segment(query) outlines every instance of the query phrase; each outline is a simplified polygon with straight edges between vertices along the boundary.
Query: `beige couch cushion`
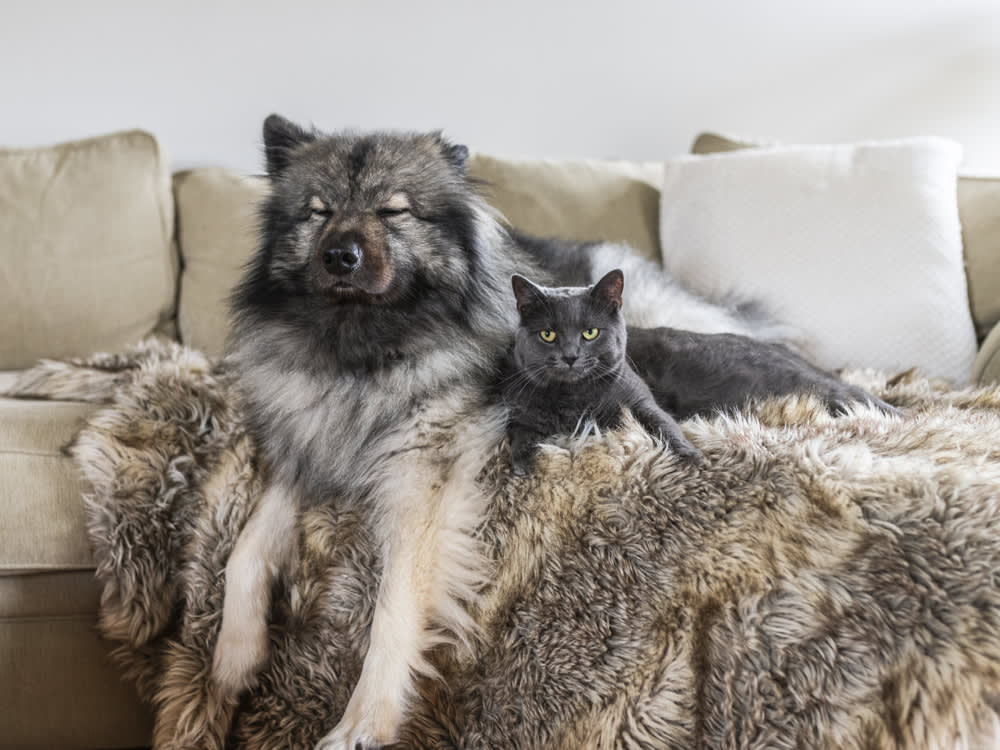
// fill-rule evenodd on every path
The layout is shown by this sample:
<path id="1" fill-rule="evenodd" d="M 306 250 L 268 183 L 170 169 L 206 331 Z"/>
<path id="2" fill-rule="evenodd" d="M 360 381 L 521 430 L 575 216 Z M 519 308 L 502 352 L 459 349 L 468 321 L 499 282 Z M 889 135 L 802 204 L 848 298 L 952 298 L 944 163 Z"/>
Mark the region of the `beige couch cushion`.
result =
<path id="1" fill-rule="evenodd" d="M 149 746 L 152 734 L 151 711 L 138 700 L 109 659 L 110 644 L 101 639 L 96 628 L 99 590 L 87 536 L 80 487 L 72 461 L 60 452 L 95 407 L 78 403 L 0 399 L 0 591 L 0 675 L 14 675 L 17 679 L 0 679 L 0 746 L 15 748 L 88 747 L 113 748 Z M 11 385 L 17 373 L 0 372 L 0 392 Z"/>
<path id="2" fill-rule="evenodd" d="M 972 369 L 972 382 L 983 385 L 1000 383 L 1000 324 L 997 324 L 984 340 L 981 345 Z"/>
<path id="3" fill-rule="evenodd" d="M 1000 178 L 990 178 L 959 176 L 957 198 L 961 224 L 971 312 L 980 339 L 986 336 L 1000 319 Z M 697 137 L 692 147 L 693 154 L 707 154 L 768 145 L 764 143 L 728 138 L 712 133 L 703 133 Z"/>
<path id="4" fill-rule="evenodd" d="M 470 158 L 469 173 L 483 182 L 486 199 L 515 227 L 529 233 L 583 240 L 603 239 L 626 242 L 649 257 L 659 261 L 658 204 L 662 165 L 590 160 L 568 161 L 504 159 L 477 153 Z M 205 168 L 178 173 L 173 180 L 178 216 L 178 240 L 184 268 L 181 279 L 178 320 L 180 340 L 213 356 L 222 353 L 227 329 L 227 298 L 255 244 L 255 207 L 266 192 L 266 181 L 216 168 Z"/>
<path id="5" fill-rule="evenodd" d="M 0 527 L 0 575 L 24 572 L 79 570 L 93 568 L 79 483 L 73 463 L 62 451 L 94 409 L 93 405 L 65 402 L 0 399 L 0 505 L 3 509 Z"/>
<path id="6" fill-rule="evenodd" d="M 178 333 L 181 341 L 211 356 L 218 356 L 223 352 L 228 323 L 228 297 L 252 251 L 256 240 L 256 207 L 266 193 L 268 183 L 263 178 L 243 176 L 221 168 L 204 168 L 177 173 L 174 178 L 174 192 L 178 213 L 177 225 L 179 246 L 184 268 L 181 280 L 178 310 Z"/>
<path id="7" fill-rule="evenodd" d="M 0 294 L 4 311 L 0 318 L 0 369 L 26 367 L 41 357 L 62 357 L 87 354 L 96 350 L 118 350 L 155 330 L 169 331 L 174 314 L 178 265 L 172 245 L 173 209 L 168 166 L 154 137 L 144 132 L 133 131 L 41 148 L 0 150 Z"/>
<path id="8" fill-rule="evenodd" d="M 604 240 L 626 243 L 657 263 L 661 258 L 658 226 L 660 186 L 663 172 L 661 163 L 635 163 L 620 161 L 578 160 L 509 159 L 474 153 L 469 162 L 469 171 L 472 176 L 485 182 L 484 195 L 512 226 L 530 234 L 559 237 L 583 241 Z"/>
<path id="9" fill-rule="evenodd" d="M 1000 320 L 1000 178 L 960 177 L 958 184 L 958 199 L 971 307 L 979 336 L 985 336 Z"/>
<path id="10" fill-rule="evenodd" d="M 108 657 L 112 645 L 100 638 L 96 627 L 97 587 L 92 572 L 0 576 L 0 676 L 0 748 L 110 748 L 149 747 L 152 736 L 152 711 L 137 699 L 134 688 L 126 683 Z"/>

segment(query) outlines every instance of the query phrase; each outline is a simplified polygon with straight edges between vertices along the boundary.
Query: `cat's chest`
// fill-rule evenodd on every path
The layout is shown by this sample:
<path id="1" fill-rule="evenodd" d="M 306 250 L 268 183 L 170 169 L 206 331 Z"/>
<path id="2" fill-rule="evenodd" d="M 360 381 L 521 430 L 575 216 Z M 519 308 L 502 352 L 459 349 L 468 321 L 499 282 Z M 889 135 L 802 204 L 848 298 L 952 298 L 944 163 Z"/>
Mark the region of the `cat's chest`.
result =
<path id="1" fill-rule="evenodd" d="M 592 382 L 557 384 L 533 390 L 528 397 L 516 398 L 510 403 L 513 416 L 521 421 L 560 431 L 573 428 L 580 419 L 591 419 L 604 426 L 616 423 L 621 414 L 622 396 L 615 384 L 602 381 Z"/>

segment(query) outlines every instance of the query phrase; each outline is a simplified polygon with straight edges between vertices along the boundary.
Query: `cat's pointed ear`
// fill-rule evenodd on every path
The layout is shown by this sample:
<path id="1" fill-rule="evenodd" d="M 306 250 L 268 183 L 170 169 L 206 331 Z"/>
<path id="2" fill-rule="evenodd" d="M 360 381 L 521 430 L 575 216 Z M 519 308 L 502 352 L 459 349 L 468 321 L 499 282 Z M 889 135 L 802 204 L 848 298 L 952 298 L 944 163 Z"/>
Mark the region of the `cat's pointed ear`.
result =
<path id="1" fill-rule="evenodd" d="M 513 274 L 511 281 L 513 290 L 517 303 L 518 314 L 523 315 L 543 298 L 543 293 L 541 289 L 526 278 L 517 274 Z"/>
<path id="2" fill-rule="evenodd" d="M 317 136 L 315 132 L 308 131 L 285 118 L 276 114 L 271 114 L 265 120 L 263 126 L 263 138 L 267 171 L 269 176 L 276 176 L 289 165 L 291 152 L 298 146 L 316 140 Z"/>
<path id="3" fill-rule="evenodd" d="M 616 269 L 609 272 L 603 277 L 592 287 L 590 292 L 591 296 L 607 304 L 615 309 L 620 309 L 622 306 L 622 298 L 624 282 L 623 273 L 620 269 Z"/>

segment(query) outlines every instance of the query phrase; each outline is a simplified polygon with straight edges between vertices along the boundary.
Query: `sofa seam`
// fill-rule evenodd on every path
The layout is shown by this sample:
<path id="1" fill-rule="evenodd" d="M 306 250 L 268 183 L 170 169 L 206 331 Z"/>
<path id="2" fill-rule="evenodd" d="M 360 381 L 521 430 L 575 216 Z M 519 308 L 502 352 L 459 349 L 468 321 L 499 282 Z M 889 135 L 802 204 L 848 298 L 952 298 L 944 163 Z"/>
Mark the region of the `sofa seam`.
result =
<path id="1" fill-rule="evenodd" d="M 83 613 L 60 615 L 28 615 L 22 616 L 16 615 L 0 616 L 0 625 L 35 624 L 39 622 L 80 621 L 91 621 L 96 622 L 99 612 L 96 610 L 89 613 Z"/>
<path id="2" fill-rule="evenodd" d="M 88 564 L 48 563 L 29 563 L 31 567 L 2 563 L 0 566 L 0 578 L 7 577 L 18 577 L 32 575 L 36 573 L 67 572 L 73 572 L 96 571 L 96 566 L 92 563 Z"/>

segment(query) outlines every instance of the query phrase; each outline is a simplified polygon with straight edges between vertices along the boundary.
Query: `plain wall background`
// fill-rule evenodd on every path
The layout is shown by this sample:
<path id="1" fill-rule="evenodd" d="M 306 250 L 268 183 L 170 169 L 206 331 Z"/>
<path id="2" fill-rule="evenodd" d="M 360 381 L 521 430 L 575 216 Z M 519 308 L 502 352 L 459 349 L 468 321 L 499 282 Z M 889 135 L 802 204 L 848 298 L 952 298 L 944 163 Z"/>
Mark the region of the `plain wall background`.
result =
<path id="1" fill-rule="evenodd" d="M 924 134 L 949 136 L 965 146 L 965 171 L 1000 173 L 1000 0 L 728 0 L 547 3 L 540 0 L 509 0 L 489 3 L 428 0 L 421 2 L 291 0 L 287 2 L 76 0 L 3 1 L 0 26 L 0 145 L 33 145 L 137 126 L 156 133 L 177 167 L 213 164 L 260 171 L 259 126 L 272 110 L 321 128 L 438 128 L 475 149 L 506 155 L 616 157 L 656 161 L 685 152 L 697 132 L 706 129 L 791 142 L 825 142 Z"/>

